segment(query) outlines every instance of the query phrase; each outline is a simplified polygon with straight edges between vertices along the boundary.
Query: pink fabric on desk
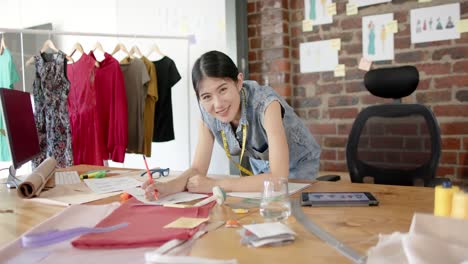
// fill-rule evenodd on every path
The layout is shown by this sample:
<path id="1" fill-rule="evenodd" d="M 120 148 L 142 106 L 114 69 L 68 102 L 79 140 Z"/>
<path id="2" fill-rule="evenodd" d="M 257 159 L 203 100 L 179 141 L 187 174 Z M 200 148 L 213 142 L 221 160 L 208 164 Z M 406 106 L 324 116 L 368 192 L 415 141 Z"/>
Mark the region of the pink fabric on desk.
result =
<path id="1" fill-rule="evenodd" d="M 201 207 L 183 208 L 177 208 L 158 206 L 134 206 L 142 203 L 132 198 L 118 208 L 107 217 L 97 224 L 96 227 L 103 227 L 126 222 L 130 225 L 129 226 L 112 232 L 97 234 L 90 234 L 84 235 L 72 242 L 73 247 L 85 249 L 133 248 L 142 247 L 159 246 L 172 239 L 180 239 L 185 240 L 190 238 L 198 229 L 198 227 L 193 229 L 167 228 L 163 227 L 181 217 L 205 218 L 209 216 L 210 211 L 216 202 L 213 202 Z"/>

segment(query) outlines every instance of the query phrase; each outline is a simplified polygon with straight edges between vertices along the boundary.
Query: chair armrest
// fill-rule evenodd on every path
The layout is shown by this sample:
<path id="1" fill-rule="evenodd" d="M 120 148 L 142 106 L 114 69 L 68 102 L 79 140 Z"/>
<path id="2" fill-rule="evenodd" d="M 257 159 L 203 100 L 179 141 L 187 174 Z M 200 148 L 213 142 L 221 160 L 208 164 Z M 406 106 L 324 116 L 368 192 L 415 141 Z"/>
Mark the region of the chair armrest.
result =
<path id="1" fill-rule="evenodd" d="M 324 176 L 317 177 L 316 180 L 321 181 L 331 181 L 335 182 L 340 180 L 342 178 L 338 175 L 322 175 Z"/>
<path id="2" fill-rule="evenodd" d="M 438 185 L 442 185 L 444 182 L 451 183 L 451 180 L 448 178 L 432 178 L 434 179 L 430 179 L 426 184 L 426 187 L 434 187 Z"/>

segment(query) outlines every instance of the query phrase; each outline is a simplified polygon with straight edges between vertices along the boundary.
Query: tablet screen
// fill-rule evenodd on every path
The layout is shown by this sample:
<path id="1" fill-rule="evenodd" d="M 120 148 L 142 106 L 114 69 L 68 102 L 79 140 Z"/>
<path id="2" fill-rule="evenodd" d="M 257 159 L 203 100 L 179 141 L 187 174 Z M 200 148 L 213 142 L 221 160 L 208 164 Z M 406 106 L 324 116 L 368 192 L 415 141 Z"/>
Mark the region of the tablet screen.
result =
<path id="1" fill-rule="evenodd" d="M 362 192 L 342 192 L 338 193 L 334 192 L 336 193 L 308 193 L 309 199 L 309 201 L 314 202 L 318 202 L 337 201 L 357 201 L 368 202 L 369 198 Z"/>

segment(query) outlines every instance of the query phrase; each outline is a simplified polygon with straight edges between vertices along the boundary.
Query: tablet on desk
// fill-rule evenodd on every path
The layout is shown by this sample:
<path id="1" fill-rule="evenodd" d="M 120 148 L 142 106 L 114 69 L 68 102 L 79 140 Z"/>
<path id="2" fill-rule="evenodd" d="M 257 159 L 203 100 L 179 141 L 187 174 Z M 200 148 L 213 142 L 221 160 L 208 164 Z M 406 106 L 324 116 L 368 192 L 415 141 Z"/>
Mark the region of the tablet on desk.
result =
<path id="1" fill-rule="evenodd" d="M 367 192 L 303 192 L 301 196 L 301 202 L 302 206 L 352 206 L 376 206 L 380 203 L 371 193 Z"/>

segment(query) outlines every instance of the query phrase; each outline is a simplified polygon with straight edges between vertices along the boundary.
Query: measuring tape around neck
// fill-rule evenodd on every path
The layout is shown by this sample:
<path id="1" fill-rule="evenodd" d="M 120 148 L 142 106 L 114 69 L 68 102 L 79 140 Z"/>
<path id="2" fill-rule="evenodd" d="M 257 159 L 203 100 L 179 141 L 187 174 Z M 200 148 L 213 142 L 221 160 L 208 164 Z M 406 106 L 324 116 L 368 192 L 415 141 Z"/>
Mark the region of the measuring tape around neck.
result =
<path id="1" fill-rule="evenodd" d="M 242 145 L 240 158 L 239 163 L 236 162 L 232 160 L 227 142 L 226 136 L 224 130 L 220 130 L 221 134 L 224 148 L 226 155 L 236 166 L 236 167 L 241 171 L 241 177 L 243 172 L 246 176 L 250 176 L 254 174 L 249 170 L 244 167 L 240 164 L 242 161 L 245 149 L 247 136 L 247 125 L 243 123 L 242 128 Z M 242 98 L 244 106 L 246 108 L 245 95 L 243 88 L 241 91 L 243 96 Z"/>

